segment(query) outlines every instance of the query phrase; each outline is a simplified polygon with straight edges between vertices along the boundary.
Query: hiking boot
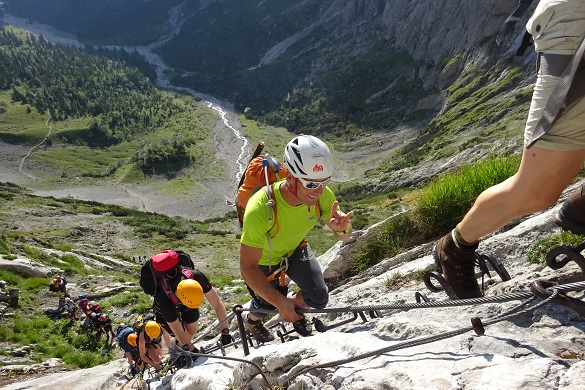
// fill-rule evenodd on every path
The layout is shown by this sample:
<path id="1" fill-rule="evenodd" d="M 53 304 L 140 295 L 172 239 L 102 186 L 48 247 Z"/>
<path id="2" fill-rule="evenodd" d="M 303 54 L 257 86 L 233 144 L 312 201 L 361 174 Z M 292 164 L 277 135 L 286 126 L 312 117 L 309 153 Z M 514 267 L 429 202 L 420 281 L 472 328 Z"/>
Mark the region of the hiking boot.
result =
<path id="1" fill-rule="evenodd" d="M 251 321 L 248 316 L 244 321 L 245 329 L 250 332 L 255 339 L 259 342 L 266 343 L 274 340 L 274 337 L 271 331 L 266 328 L 262 322 L 263 320 Z"/>
<path id="2" fill-rule="evenodd" d="M 563 229 L 579 235 L 585 235 L 585 208 L 584 187 L 580 187 L 566 199 L 556 214 L 555 219 L 556 224 Z"/>
<path id="3" fill-rule="evenodd" d="M 299 334 L 304 337 L 309 336 L 312 334 L 312 325 L 307 321 L 305 316 L 304 315 L 301 319 L 292 323 L 294 330 Z"/>
<path id="4" fill-rule="evenodd" d="M 436 264 L 442 268 L 442 273 L 445 280 L 453 291 L 454 297 L 449 294 L 452 299 L 464 299 L 481 297 L 482 293 L 475 277 L 475 262 L 478 256 L 475 251 L 479 245 L 477 244 L 468 248 L 461 248 L 456 245 L 451 232 L 438 241 L 433 250 L 433 256 Z"/>

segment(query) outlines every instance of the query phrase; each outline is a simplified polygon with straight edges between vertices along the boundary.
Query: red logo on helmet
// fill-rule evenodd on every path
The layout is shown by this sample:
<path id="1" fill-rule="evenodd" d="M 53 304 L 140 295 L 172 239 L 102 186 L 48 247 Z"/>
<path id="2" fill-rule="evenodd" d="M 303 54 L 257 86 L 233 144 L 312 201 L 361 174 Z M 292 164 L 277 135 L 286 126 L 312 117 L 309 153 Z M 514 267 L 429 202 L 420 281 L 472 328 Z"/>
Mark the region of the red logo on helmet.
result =
<path id="1" fill-rule="evenodd" d="M 313 172 L 320 172 L 324 171 L 324 169 L 322 165 L 320 165 L 316 164 L 313 168 Z"/>

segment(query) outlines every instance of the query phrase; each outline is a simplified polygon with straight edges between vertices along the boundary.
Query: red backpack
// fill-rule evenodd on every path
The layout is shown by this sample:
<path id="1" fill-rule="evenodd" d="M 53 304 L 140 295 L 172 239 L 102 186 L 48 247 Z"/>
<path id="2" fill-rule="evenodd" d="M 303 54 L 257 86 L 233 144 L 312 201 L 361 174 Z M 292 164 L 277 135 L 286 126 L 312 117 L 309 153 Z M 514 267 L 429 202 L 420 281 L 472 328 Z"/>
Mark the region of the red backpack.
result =
<path id="1" fill-rule="evenodd" d="M 161 252 L 155 255 L 150 258 L 152 268 L 155 274 L 159 279 L 171 272 L 178 267 L 179 263 L 179 256 L 177 252 L 169 249 L 166 249 Z"/>
<path id="2" fill-rule="evenodd" d="M 156 295 L 157 287 L 165 280 L 169 277 L 173 277 L 184 270 L 195 269 L 194 263 L 188 254 L 179 250 L 166 249 L 153 256 L 144 263 L 141 269 L 140 280 L 140 285 L 144 292 L 152 296 Z"/>

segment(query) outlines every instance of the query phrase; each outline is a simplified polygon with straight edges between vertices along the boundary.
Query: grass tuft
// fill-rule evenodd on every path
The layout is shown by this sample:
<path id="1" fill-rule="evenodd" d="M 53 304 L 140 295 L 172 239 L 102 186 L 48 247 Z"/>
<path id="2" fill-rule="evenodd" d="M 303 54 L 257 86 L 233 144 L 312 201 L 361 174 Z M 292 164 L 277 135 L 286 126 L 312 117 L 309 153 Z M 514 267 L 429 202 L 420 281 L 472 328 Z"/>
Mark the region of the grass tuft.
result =
<path id="1" fill-rule="evenodd" d="M 408 248 L 425 242 L 452 229 L 464 215 L 481 192 L 490 187 L 505 180 L 517 171 L 519 164 L 519 157 L 502 157 L 494 156 L 485 161 L 463 166 L 459 169 L 441 176 L 428 184 L 415 194 L 412 211 L 396 215 L 388 220 L 381 228 L 374 238 L 359 246 L 355 253 L 350 275 L 357 275 L 383 259 L 397 255 Z"/>
<path id="2" fill-rule="evenodd" d="M 583 236 L 574 234 L 567 231 L 562 230 L 558 233 L 554 233 L 545 237 L 538 239 L 536 243 L 529 249 L 527 256 L 527 262 L 534 264 L 544 264 L 546 261 L 546 256 L 549 251 L 555 247 L 564 246 L 575 247 L 582 243 L 584 238 Z"/>
<path id="3" fill-rule="evenodd" d="M 455 171 L 442 176 L 431 182 L 421 190 L 416 199 L 413 212 L 415 221 L 424 229 L 427 237 L 442 234 L 454 227 L 471 207 L 481 192 L 488 188 L 505 180 L 514 174 L 519 166 L 519 157 L 507 157 L 493 156 L 484 161 L 474 164 L 466 165 Z"/>

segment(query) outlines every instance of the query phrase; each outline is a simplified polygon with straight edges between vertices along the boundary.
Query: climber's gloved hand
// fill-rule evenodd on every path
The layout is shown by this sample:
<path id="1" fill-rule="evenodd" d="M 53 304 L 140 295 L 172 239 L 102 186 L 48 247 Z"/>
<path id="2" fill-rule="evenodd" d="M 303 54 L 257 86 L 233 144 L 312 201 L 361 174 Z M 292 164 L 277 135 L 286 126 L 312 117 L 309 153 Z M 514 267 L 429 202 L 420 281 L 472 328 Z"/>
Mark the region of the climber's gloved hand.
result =
<path id="1" fill-rule="evenodd" d="M 193 361 L 191 356 L 187 355 L 182 355 L 176 359 L 174 366 L 179 369 L 183 368 L 187 368 L 191 365 Z"/>
<path id="2" fill-rule="evenodd" d="M 235 341 L 233 337 L 230 333 L 228 328 L 224 329 L 223 329 L 221 333 L 221 341 L 222 345 L 226 345 L 230 344 Z"/>

